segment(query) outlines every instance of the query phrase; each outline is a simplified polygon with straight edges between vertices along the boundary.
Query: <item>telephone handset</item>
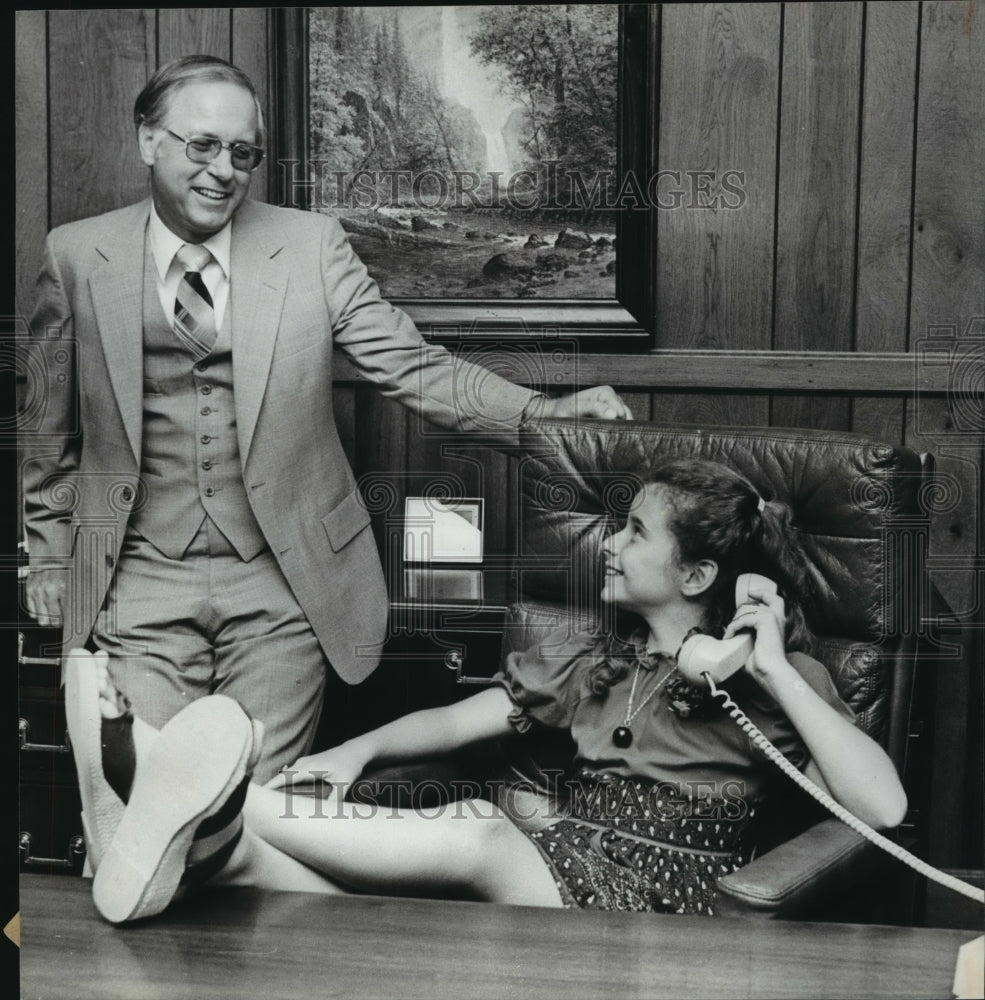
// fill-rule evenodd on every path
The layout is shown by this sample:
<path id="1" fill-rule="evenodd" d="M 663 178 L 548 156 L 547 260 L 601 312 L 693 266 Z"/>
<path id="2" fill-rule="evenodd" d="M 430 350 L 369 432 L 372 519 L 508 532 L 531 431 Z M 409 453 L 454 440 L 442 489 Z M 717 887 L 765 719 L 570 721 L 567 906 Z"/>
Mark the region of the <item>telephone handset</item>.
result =
<path id="1" fill-rule="evenodd" d="M 706 673 L 716 682 L 722 682 L 742 667 L 752 654 L 755 640 L 754 633 L 743 631 L 723 641 L 704 634 L 694 635 L 683 644 L 678 657 L 677 669 L 691 684 L 702 684 Z M 750 586 L 755 586 L 758 591 L 774 596 L 777 592 L 777 585 L 771 580 L 758 574 L 748 573 L 739 576 L 736 582 L 736 617 L 739 618 L 761 602 L 749 595 Z"/>
<path id="2" fill-rule="evenodd" d="M 698 634 L 685 641 L 678 656 L 677 670 L 692 684 L 707 683 L 713 696 L 721 699 L 729 714 L 763 753 L 797 784 L 847 825 L 888 853 L 930 879 L 979 902 L 985 903 L 985 892 L 948 874 L 939 871 L 884 836 L 848 811 L 786 759 L 783 755 L 751 721 L 725 691 L 716 687 L 747 663 L 754 649 L 755 635 L 750 631 L 741 631 L 728 639 L 720 640 L 708 635 Z M 750 587 L 754 585 L 758 592 L 774 596 L 778 590 L 774 582 L 758 574 L 742 574 L 736 581 L 736 617 L 741 618 L 744 606 L 750 609 L 762 601 L 750 596 Z"/>

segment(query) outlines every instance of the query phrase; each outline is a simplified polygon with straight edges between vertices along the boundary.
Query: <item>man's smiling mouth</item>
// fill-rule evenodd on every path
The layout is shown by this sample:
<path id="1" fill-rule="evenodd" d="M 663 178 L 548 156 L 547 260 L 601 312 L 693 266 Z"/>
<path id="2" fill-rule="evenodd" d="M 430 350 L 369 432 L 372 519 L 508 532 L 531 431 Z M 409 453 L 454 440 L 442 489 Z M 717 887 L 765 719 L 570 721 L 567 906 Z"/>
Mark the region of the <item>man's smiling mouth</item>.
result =
<path id="1" fill-rule="evenodd" d="M 223 192 L 197 187 L 192 189 L 197 193 L 213 201 L 221 201 L 226 199 L 230 196 L 228 192 Z"/>

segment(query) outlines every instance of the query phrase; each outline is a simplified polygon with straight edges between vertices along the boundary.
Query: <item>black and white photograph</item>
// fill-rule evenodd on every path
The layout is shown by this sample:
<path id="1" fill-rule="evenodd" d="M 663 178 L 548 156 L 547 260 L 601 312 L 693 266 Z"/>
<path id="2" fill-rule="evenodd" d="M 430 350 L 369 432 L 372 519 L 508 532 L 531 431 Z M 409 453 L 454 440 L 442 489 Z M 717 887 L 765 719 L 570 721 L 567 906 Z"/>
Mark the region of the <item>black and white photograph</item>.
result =
<path id="1" fill-rule="evenodd" d="M 985 499 L 985 11 L 976 0 L 845 2 L 47 9 L 13 12 L 13 302 L 0 327 L 12 415 L 2 423 L 12 524 L 3 562 L 11 705 L 17 707 L 15 892 L 0 920 L 24 1000 L 286 998 L 972 998 L 985 996 Z"/>

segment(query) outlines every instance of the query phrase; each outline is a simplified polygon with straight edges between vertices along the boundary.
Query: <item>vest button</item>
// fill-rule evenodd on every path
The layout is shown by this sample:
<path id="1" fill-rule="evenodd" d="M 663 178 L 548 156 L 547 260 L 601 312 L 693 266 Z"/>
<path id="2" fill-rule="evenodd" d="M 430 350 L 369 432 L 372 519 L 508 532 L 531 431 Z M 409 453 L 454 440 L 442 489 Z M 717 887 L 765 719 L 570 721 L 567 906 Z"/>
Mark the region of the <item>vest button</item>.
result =
<path id="1" fill-rule="evenodd" d="M 202 386 L 200 391 L 203 395 L 207 395 L 211 394 L 212 390 L 212 386 L 207 384 Z"/>
<path id="2" fill-rule="evenodd" d="M 203 434 L 200 438 L 201 443 L 207 445 L 212 440 L 211 436 L 207 434 Z"/>
<path id="3" fill-rule="evenodd" d="M 194 365 L 194 368 L 196 371 L 201 373 L 207 371 L 209 366 L 203 362 L 199 362 Z"/>
<path id="4" fill-rule="evenodd" d="M 202 416 L 207 416 L 213 411 L 207 406 L 201 408 L 200 412 Z"/>
<path id="5" fill-rule="evenodd" d="M 210 486 L 205 488 L 204 492 L 207 497 L 212 497 L 215 492 L 214 488 Z"/>
<path id="6" fill-rule="evenodd" d="M 207 459 L 201 462 L 201 468 L 206 471 L 211 469 L 213 464 L 210 460 Z"/>

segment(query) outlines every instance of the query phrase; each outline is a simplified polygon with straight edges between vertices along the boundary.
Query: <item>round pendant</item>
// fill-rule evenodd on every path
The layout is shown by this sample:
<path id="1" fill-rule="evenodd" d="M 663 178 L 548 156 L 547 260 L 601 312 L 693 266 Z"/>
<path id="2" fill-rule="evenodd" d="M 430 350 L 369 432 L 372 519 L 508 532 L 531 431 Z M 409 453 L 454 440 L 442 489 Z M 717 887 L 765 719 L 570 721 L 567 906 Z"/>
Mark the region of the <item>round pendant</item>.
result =
<path id="1" fill-rule="evenodd" d="M 627 748 L 632 744 L 633 738 L 631 730 L 625 726 L 619 726 L 612 732 L 612 739 L 615 746 L 619 748 Z"/>

